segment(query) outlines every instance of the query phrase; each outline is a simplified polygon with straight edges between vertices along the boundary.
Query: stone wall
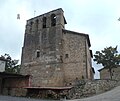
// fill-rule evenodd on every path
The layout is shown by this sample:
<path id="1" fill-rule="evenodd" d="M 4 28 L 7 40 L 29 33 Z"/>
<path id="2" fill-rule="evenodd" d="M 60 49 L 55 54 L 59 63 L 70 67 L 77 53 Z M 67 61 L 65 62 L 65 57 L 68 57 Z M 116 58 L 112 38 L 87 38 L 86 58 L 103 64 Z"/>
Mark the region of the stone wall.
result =
<path id="1" fill-rule="evenodd" d="M 6 78 L 4 79 L 4 83 L 3 87 L 10 88 L 19 88 L 29 86 L 29 77 L 12 77 L 14 78 L 10 77 L 12 78 Z"/>
<path id="2" fill-rule="evenodd" d="M 87 34 L 79 33 L 67 30 L 64 29 L 66 22 L 63 13 L 62 9 L 58 9 L 52 11 L 36 17 L 29 20 L 27 22 L 25 33 L 24 45 L 22 50 L 21 67 L 20 73 L 24 75 L 31 75 L 31 86 L 35 86 L 40 87 L 38 86 L 45 87 L 62 87 L 72 83 L 76 78 L 79 79 L 85 78 L 86 79 L 93 77 L 94 76 L 90 76 L 91 62 L 90 64 L 89 58 L 91 58 L 89 50 L 90 44 L 89 36 Z M 53 18 L 56 22 L 55 26 L 51 26 L 51 21 L 52 23 L 51 16 L 53 14 L 57 15 Z M 41 22 L 45 16 L 47 18 L 46 23 L 46 27 L 42 27 L 43 22 Z M 36 28 L 36 24 L 38 24 L 38 28 Z"/>
<path id="3" fill-rule="evenodd" d="M 67 96 L 68 99 L 77 99 L 90 96 L 97 94 L 99 94 L 107 91 L 115 87 L 117 83 L 117 81 L 116 80 L 112 80 L 108 79 L 109 80 L 100 80 L 86 81 L 82 80 L 84 81 L 76 81 L 75 85 L 74 86 L 69 92 Z"/>
<path id="4" fill-rule="evenodd" d="M 63 86 L 63 78 L 64 80 L 63 73 L 63 67 L 61 63 L 62 53 L 61 43 L 62 35 L 62 29 L 64 28 L 65 20 L 64 16 L 63 15 L 63 11 L 62 9 L 58 9 L 52 11 L 36 17 L 27 21 L 27 23 L 25 33 L 24 45 L 22 51 L 22 57 L 21 70 L 21 74 L 26 75 L 28 75 L 27 74 L 32 76 L 31 81 L 31 86 L 43 86 L 41 87 L 48 86 Z M 52 26 L 51 23 L 51 15 L 54 14 L 55 14 L 56 26 Z M 43 28 L 43 18 L 46 17 L 46 26 L 47 27 Z M 38 28 L 36 31 L 36 19 L 38 22 Z M 32 31 L 30 31 L 30 29 L 31 27 Z M 31 23 L 32 21 L 32 25 Z"/>
<path id="5" fill-rule="evenodd" d="M 12 78 L 4 78 L 3 80 L 3 84 L 2 88 L 3 86 L 1 94 L 5 95 L 18 96 L 26 96 L 27 90 L 23 88 L 25 87 L 28 87 L 29 85 L 29 77 L 12 77 L 14 78 L 10 77 Z"/>
<path id="6" fill-rule="evenodd" d="M 31 74 L 31 78 L 30 82 L 31 80 L 31 85 L 32 87 L 36 86 L 40 87 L 39 86 L 45 87 L 49 86 L 48 87 L 60 86 L 58 85 L 62 86 L 63 84 L 63 78 L 64 80 L 63 75 L 63 73 L 61 68 L 60 67 L 61 64 L 60 63 L 58 64 L 53 64 L 55 63 L 51 64 L 47 63 L 49 64 L 39 64 L 35 63 L 37 64 L 29 64 L 29 67 L 28 65 L 23 67 L 25 68 L 24 71 L 25 73 L 29 73 L 30 76 Z"/>
<path id="7" fill-rule="evenodd" d="M 35 97 L 45 99 L 64 99 L 62 98 L 71 99 L 78 99 L 91 96 L 105 92 L 115 87 L 117 83 L 117 81 L 116 80 L 112 80 L 108 79 L 109 80 L 96 80 L 90 81 L 80 80 L 76 80 L 73 84 L 71 89 L 65 90 L 56 90 L 58 89 L 54 90 L 34 90 L 28 91 L 28 95 L 27 96 L 31 97 Z"/>
<path id="8" fill-rule="evenodd" d="M 91 61 L 91 57 L 89 47 L 88 41 L 85 34 L 75 32 L 67 30 L 64 30 L 63 33 L 63 63 L 65 78 L 65 82 L 68 83 L 72 83 L 72 80 L 73 82 L 76 78 L 79 79 L 83 79 L 81 78 L 88 79 L 93 79 L 93 77 L 92 75 L 91 77 L 91 72 L 90 74 L 92 68 Z M 92 74 L 93 75 L 93 73 Z"/>
<path id="9" fill-rule="evenodd" d="M 21 88 L 10 88 L 6 87 L 4 88 L 3 89 L 3 93 L 1 94 L 5 95 L 16 96 L 26 96 L 27 92 L 27 89 Z"/>
<path id="10" fill-rule="evenodd" d="M 112 71 L 112 78 L 116 80 L 120 80 L 120 66 L 116 68 L 113 68 Z M 108 69 L 103 69 L 99 70 L 100 72 L 100 78 L 103 79 L 110 79 L 110 74 Z"/>
<path id="11" fill-rule="evenodd" d="M 86 69 L 87 75 L 86 75 L 89 80 L 95 79 L 94 78 L 94 73 L 92 69 L 92 55 L 91 57 L 92 53 L 92 50 L 89 49 L 88 43 L 86 39 L 85 47 L 86 45 L 86 51 L 85 49 L 86 55 L 85 54 L 86 60 Z M 89 52 L 91 51 L 91 53 Z"/>

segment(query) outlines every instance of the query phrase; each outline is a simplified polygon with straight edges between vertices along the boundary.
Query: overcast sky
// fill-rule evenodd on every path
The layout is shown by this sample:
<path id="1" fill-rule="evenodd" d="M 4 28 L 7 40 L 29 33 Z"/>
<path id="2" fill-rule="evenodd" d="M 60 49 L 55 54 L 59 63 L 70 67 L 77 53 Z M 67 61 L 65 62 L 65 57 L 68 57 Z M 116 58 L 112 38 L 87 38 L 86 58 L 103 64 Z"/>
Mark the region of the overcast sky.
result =
<path id="1" fill-rule="evenodd" d="M 93 52 L 94 55 L 95 51 L 105 49 L 103 48 L 111 46 L 116 47 L 114 46 L 118 45 L 118 49 L 120 53 L 120 49 L 120 22 L 119 23 L 118 19 L 120 16 L 120 0 L 0 0 L 0 51 L 0 55 L 2 55 L 6 53 L 10 54 L 13 59 L 19 59 L 20 61 L 21 55 L 21 51 L 23 44 L 26 20 L 38 15 L 40 15 L 47 12 L 58 8 L 62 8 L 64 10 L 64 14 L 67 21 L 66 29 L 83 33 L 89 34 L 90 39 L 91 43 L 91 48 Z M 96 72 L 101 66 L 98 66 L 93 63 L 93 67 L 95 68 Z M 17 14 L 20 14 L 20 20 L 17 19 Z M 95 77 L 99 77 L 97 72 Z"/>

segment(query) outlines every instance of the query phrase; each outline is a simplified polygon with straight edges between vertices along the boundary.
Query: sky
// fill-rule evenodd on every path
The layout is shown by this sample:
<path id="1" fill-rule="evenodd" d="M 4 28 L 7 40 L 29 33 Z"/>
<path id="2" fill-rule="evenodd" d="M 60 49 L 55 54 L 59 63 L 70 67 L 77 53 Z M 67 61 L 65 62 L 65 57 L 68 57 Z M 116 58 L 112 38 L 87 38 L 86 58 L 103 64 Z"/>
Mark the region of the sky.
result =
<path id="1" fill-rule="evenodd" d="M 120 0 L 0 0 L 0 51 L 0 55 L 4 55 L 6 53 L 10 54 L 10 56 L 14 59 L 21 59 L 21 54 L 24 38 L 24 34 L 25 30 L 26 20 L 45 13 L 58 8 L 62 8 L 64 11 L 64 15 L 68 24 L 64 27 L 68 30 L 89 34 L 90 39 L 91 43 L 91 48 L 93 52 L 94 55 L 96 51 L 104 50 L 103 49 L 110 46 L 114 47 L 118 44 L 118 50 L 120 53 L 120 39 L 119 41 L 120 35 L 120 21 L 117 20 L 120 16 Z M 99 74 L 97 70 L 101 68 L 103 66 L 99 65 L 95 65 L 97 64 L 93 61 L 93 68 L 94 66 L 96 72 L 95 77 L 96 79 L 99 78 Z M 18 19 L 17 18 L 17 14 L 20 14 L 20 20 Z"/>

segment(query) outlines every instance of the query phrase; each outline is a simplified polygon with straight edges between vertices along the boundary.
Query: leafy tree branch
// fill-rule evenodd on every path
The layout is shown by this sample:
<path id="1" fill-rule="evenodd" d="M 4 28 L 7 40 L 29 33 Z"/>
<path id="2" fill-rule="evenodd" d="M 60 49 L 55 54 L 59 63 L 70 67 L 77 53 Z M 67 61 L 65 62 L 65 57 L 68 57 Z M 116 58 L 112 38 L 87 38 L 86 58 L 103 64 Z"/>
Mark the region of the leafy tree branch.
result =
<path id="1" fill-rule="evenodd" d="M 5 71 L 5 72 L 12 73 L 19 73 L 20 69 L 20 65 L 18 65 L 18 61 L 20 61 L 15 59 L 13 60 L 9 54 L 3 54 L 5 55 L 1 55 L 1 59 L 2 58 L 6 60 Z"/>
<path id="2" fill-rule="evenodd" d="M 113 76 L 112 70 L 113 68 L 117 68 L 120 63 L 120 54 L 118 54 L 117 47 L 118 46 L 114 47 L 110 47 L 112 46 L 104 48 L 104 50 L 98 51 L 97 50 L 94 56 L 94 61 L 98 63 L 96 64 L 102 64 L 104 68 L 109 70 L 110 76 L 112 80 L 112 74 Z"/>

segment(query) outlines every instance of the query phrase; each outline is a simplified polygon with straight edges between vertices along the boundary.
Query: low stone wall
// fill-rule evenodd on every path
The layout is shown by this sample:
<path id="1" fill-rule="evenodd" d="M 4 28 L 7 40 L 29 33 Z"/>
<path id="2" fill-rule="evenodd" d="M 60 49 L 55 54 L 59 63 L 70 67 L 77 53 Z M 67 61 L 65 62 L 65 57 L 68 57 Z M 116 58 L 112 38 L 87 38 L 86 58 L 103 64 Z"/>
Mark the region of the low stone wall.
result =
<path id="1" fill-rule="evenodd" d="M 102 93 L 107 91 L 115 87 L 117 83 L 117 81 L 115 80 L 95 80 L 91 81 L 87 80 L 76 80 L 72 85 L 73 87 L 69 90 L 63 90 L 59 91 L 55 90 L 36 90 L 38 89 L 34 90 L 28 91 L 28 95 L 27 96 L 31 97 L 35 97 L 45 99 L 64 99 L 62 98 L 71 99 L 79 99 L 84 97 L 93 96 L 93 95 Z"/>
<path id="2" fill-rule="evenodd" d="M 35 97 L 45 99 L 64 99 L 62 98 L 71 99 L 79 99 L 85 97 L 91 96 L 93 95 L 102 93 L 107 91 L 115 87 L 117 83 L 117 81 L 116 80 L 112 80 L 108 79 L 106 80 L 91 80 L 93 81 L 85 80 L 76 80 L 74 83 L 73 82 L 71 86 L 74 86 L 70 89 L 66 90 L 39 90 L 39 89 L 27 91 L 27 89 L 21 88 L 11 88 L 7 87 L 3 88 L 3 93 L 4 95 L 19 96 L 26 96 L 27 93 L 27 96 L 31 97 Z"/>
<path id="3" fill-rule="evenodd" d="M 77 99 L 90 96 L 97 94 L 99 94 L 109 90 L 115 87 L 117 83 L 117 81 L 116 80 L 112 80 L 108 79 L 110 80 L 100 80 L 86 81 L 82 80 L 80 81 L 76 81 L 76 82 L 73 87 L 69 92 L 67 96 L 65 96 L 69 99 Z"/>
<path id="4" fill-rule="evenodd" d="M 3 88 L 3 95 L 18 96 L 26 96 L 27 90 L 23 88 Z"/>
<path id="5" fill-rule="evenodd" d="M 37 98 L 44 99 L 53 99 L 51 100 L 55 99 L 53 100 L 57 99 L 60 99 L 61 97 L 61 93 L 62 95 L 66 92 L 63 93 L 63 91 L 51 90 L 39 90 L 35 89 L 33 90 L 28 90 L 27 97 Z"/>
<path id="6" fill-rule="evenodd" d="M 84 89 L 86 91 L 88 92 L 86 93 L 91 93 L 92 90 L 92 93 L 98 94 L 109 90 L 115 87 L 117 83 L 117 81 L 115 80 L 95 80 L 93 81 L 88 81 L 85 86 Z"/>

